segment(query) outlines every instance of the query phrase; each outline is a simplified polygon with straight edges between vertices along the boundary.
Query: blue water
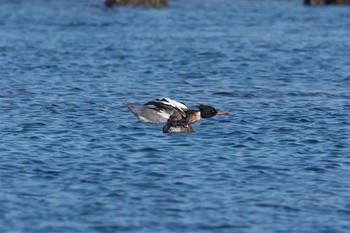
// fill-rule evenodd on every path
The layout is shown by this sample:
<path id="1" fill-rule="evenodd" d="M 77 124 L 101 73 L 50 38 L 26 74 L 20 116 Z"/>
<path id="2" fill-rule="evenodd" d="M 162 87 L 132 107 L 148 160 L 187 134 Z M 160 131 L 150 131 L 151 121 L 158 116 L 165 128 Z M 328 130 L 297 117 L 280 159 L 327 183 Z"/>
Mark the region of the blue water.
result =
<path id="1" fill-rule="evenodd" d="M 101 1 L 38 0 L 18 1 L 1 0 L 0 8 L 0 232 L 40 233 L 55 232 L 252 232 L 350 232 L 350 226 L 350 11 L 350 7 L 306 7 L 298 0 L 252 0 L 248 1 L 216 0 L 170 0 L 170 7 L 165 9 L 106 9 Z M 212 105 L 231 114 L 202 120 L 194 125 L 195 133 L 167 135 L 162 133 L 162 125 L 138 123 L 136 118 L 122 106 L 122 102 L 140 104 L 158 97 L 170 97 L 184 102 L 192 107 L 199 103 Z"/>

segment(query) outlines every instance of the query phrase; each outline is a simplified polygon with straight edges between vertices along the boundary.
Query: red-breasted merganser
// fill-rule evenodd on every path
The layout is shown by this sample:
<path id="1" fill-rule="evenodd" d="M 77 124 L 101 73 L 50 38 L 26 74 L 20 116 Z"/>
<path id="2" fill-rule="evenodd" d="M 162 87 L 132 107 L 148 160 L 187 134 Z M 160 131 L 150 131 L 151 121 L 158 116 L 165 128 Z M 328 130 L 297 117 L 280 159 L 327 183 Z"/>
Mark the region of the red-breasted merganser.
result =
<path id="1" fill-rule="evenodd" d="M 191 124 L 187 119 L 183 118 L 183 117 L 180 113 L 176 112 L 174 112 L 169 118 L 163 128 L 163 133 L 186 133 L 193 132 L 193 128 Z"/>
<path id="2" fill-rule="evenodd" d="M 219 112 L 213 107 L 202 104 L 195 106 L 199 108 L 199 111 L 195 110 L 189 110 L 187 106 L 184 104 L 175 100 L 168 98 L 161 98 L 146 103 L 143 105 L 153 105 L 156 107 L 150 108 L 143 108 L 128 104 L 127 102 L 123 104 L 137 117 L 140 122 L 147 123 L 167 123 L 168 119 L 176 112 L 180 114 L 184 118 L 191 124 L 203 118 L 208 118 L 212 117 L 216 115 L 228 114 L 228 112 Z"/>

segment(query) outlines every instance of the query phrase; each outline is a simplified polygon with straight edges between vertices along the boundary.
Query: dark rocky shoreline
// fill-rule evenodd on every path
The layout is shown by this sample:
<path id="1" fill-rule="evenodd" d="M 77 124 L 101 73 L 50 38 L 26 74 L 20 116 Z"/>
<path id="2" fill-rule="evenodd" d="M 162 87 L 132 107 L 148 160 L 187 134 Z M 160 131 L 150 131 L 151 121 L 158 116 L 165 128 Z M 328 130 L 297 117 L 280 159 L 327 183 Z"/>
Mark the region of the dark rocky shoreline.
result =
<path id="1" fill-rule="evenodd" d="M 168 5 L 168 1 L 166 0 L 105 0 L 105 5 L 109 7 L 129 6 L 132 7 L 167 7 Z"/>
<path id="2" fill-rule="evenodd" d="M 313 6 L 322 5 L 348 5 L 350 4 L 350 0 L 304 0 L 304 4 L 307 5 Z"/>
<path id="3" fill-rule="evenodd" d="M 125 6 L 134 7 L 168 7 L 168 0 L 105 0 L 105 5 L 108 7 L 121 7 Z M 331 5 L 350 5 L 350 0 L 304 0 L 304 5 L 312 6 Z"/>

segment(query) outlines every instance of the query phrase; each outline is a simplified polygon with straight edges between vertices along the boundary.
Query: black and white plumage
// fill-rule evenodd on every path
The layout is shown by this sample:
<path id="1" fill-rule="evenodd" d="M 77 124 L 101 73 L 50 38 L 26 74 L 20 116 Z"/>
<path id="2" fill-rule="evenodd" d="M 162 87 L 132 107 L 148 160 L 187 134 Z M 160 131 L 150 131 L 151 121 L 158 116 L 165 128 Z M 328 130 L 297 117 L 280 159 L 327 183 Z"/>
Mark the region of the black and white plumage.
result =
<path id="1" fill-rule="evenodd" d="M 172 99 L 168 98 L 161 98 L 150 101 L 144 104 L 146 106 L 152 105 L 155 107 L 145 108 L 136 106 L 125 103 L 124 104 L 138 119 L 140 122 L 147 123 L 166 123 L 170 116 L 176 111 L 180 113 L 181 115 L 185 117 L 186 115 L 185 111 L 187 111 L 188 107 L 184 104 Z"/>
<path id="2" fill-rule="evenodd" d="M 160 98 L 148 102 L 143 105 L 147 106 L 152 105 L 155 107 L 148 107 L 148 108 L 131 105 L 127 103 L 123 104 L 137 117 L 140 122 L 147 123 L 167 123 L 168 119 L 175 113 L 179 113 L 182 117 L 187 120 L 189 124 L 191 124 L 203 118 L 208 118 L 216 115 L 227 114 L 227 112 L 219 112 L 213 107 L 201 104 L 196 107 L 200 110 L 190 110 L 185 104 L 175 100 L 168 98 Z"/>

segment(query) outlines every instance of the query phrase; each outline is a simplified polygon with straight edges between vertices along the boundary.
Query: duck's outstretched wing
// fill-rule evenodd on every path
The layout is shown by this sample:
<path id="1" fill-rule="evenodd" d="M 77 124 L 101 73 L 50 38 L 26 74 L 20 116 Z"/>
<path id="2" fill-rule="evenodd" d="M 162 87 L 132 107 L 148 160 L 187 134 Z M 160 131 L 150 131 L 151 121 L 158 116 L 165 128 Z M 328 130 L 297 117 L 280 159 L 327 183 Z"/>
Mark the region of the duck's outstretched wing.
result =
<path id="1" fill-rule="evenodd" d="M 174 109 L 178 111 L 181 115 L 186 116 L 185 111 L 189 110 L 188 109 L 188 108 L 185 104 L 169 98 L 160 98 L 152 101 L 150 101 L 144 104 L 145 105 L 153 105 L 159 108 L 166 109 Z"/>

